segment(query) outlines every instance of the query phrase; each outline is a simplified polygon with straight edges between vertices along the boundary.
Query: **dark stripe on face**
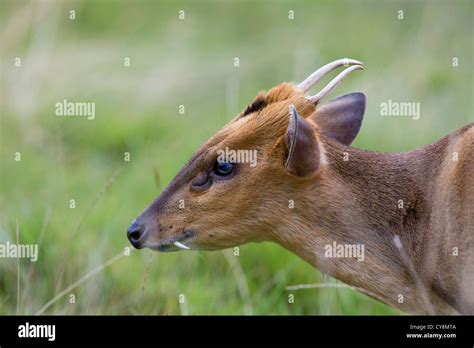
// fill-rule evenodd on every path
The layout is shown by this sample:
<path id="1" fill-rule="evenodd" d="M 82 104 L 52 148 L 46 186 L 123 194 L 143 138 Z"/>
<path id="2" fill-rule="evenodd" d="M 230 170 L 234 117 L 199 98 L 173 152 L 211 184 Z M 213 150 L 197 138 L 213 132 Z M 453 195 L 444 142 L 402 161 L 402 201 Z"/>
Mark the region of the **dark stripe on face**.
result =
<path id="1" fill-rule="evenodd" d="M 175 192 L 188 183 L 198 174 L 199 170 L 205 170 L 205 168 L 208 163 L 203 162 L 203 157 L 206 157 L 207 153 L 213 149 L 215 145 L 220 143 L 223 139 L 225 135 L 219 134 L 213 137 L 201 147 L 181 169 L 164 190 L 145 210 L 139 217 L 150 218 L 156 217 L 157 219 L 160 211 Z"/>
<path id="2" fill-rule="evenodd" d="M 253 102 L 249 105 L 247 107 L 243 113 L 242 116 L 243 117 L 254 112 L 258 111 L 262 109 L 266 106 L 267 102 L 265 97 L 262 95 L 258 95 Z"/>
<path id="3" fill-rule="evenodd" d="M 150 205 L 141 215 L 145 217 L 148 216 L 152 216 L 159 213 L 159 212 L 174 193 L 193 178 L 197 174 L 195 170 L 202 166 L 202 162 L 201 159 L 206 152 L 209 146 L 205 146 L 205 148 L 203 147 L 199 150 L 193 156 L 181 169 L 165 189 Z"/>
<path id="4" fill-rule="evenodd" d="M 189 182 L 197 175 L 199 170 L 205 170 L 207 163 L 202 161 L 204 156 L 205 158 L 208 151 L 212 149 L 214 145 L 219 143 L 222 139 L 222 136 L 214 136 L 211 141 L 209 141 L 201 147 L 181 169 L 178 173 L 163 191 L 140 216 L 152 216 L 158 214 L 159 212 L 173 195 L 178 190 Z"/>

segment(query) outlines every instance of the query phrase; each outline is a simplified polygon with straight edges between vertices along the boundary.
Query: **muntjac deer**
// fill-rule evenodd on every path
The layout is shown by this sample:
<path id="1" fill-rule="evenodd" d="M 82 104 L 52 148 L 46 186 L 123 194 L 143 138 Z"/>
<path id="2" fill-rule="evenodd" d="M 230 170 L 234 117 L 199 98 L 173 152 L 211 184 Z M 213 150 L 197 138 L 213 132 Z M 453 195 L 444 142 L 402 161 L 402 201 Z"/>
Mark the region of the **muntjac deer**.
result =
<path id="1" fill-rule="evenodd" d="M 216 250 L 251 242 L 272 241 L 291 251 L 322 271 L 348 284 L 363 290 L 378 300 L 407 312 L 434 314 L 474 313 L 474 123 L 470 124 L 432 144 L 413 151 L 401 153 L 384 153 L 362 150 L 350 147 L 360 128 L 365 108 L 365 96 L 361 93 L 353 93 L 342 96 L 324 105 L 320 105 L 321 99 L 327 95 L 352 71 L 362 68 L 362 63 L 349 59 L 340 59 L 320 68 L 298 85 L 284 83 L 258 95 L 250 105 L 200 148 L 159 196 L 128 228 L 128 238 L 134 247 L 166 251 L 183 249 Z M 307 96 L 308 91 L 327 73 L 341 66 L 348 66 L 315 96 Z M 253 165 L 246 164 L 238 154 L 257 154 Z M 222 155 L 225 148 L 227 155 L 234 151 L 232 160 Z"/>

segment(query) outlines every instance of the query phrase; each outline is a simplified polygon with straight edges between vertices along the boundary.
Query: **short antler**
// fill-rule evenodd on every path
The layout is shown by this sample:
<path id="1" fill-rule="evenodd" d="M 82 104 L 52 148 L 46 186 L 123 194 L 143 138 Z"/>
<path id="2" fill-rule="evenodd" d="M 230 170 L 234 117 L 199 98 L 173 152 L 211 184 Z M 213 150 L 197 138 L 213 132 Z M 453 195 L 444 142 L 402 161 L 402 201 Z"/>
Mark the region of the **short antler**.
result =
<path id="1" fill-rule="evenodd" d="M 363 70 L 363 63 L 359 61 L 352 59 L 344 58 L 332 62 L 320 68 L 314 72 L 307 78 L 297 86 L 301 90 L 306 93 L 323 77 L 330 72 L 335 69 L 342 66 L 346 66 L 353 65 L 346 69 L 337 76 L 316 95 L 307 97 L 307 99 L 316 104 L 324 97 L 330 93 L 347 75 L 356 70 Z"/>
<path id="2" fill-rule="evenodd" d="M 364 68 L 360 65 L 356 65 L 346 69 L 338 75 L 328 84 L 319 92 L 316 95 L 307 97 L 307 99 L 315 104 L 317 103 L 336 88 L 344 78 L 352 72 L 356 70 L 363 70 Z"/>

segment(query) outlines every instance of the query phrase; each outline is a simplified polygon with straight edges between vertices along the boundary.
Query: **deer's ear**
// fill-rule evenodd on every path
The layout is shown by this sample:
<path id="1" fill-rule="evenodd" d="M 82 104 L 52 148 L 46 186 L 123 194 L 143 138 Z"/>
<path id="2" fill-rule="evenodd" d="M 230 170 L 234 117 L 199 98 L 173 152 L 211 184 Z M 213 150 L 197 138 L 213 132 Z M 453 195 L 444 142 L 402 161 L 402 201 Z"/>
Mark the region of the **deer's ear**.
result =
<path id="1" fill-rule="evenodd" d="M 319 149 L 315 135 L 314 130 L 303 117 L 299 115 L 294 105 L 290 105 L 290 119 L 288 128 L 286 132 L 285 139 L 286 152 L 287 154 L 285 165 L 286 169 L 291 173 L 297 176 L 303 177 L 311 174 L 318 168 L 319 162 Z"/>
<path id="2" fill-rule="evenodd" d="M 309 117 L 320 127 L 322 133 L 331 138 L 345 145 L 350 145 L 358 133 L 361 125 L 365 109 L 366 101 L 366 96 L 362 93 L 351 93 L 339 97 L 324 105 L 317 109 L 315 113 Z"/>

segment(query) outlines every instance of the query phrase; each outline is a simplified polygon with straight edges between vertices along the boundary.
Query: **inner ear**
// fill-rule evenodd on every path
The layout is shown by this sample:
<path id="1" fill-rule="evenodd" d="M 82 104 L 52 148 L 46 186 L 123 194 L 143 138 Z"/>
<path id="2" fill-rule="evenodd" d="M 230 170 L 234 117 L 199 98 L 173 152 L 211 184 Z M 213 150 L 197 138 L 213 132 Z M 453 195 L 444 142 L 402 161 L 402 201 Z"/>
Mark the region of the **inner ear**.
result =
<path id="1" fill-rule="evenodd" d="M 312 174 L 319 167 L 319 149 L 314 131 L 310 124 L 301 116 L 298 113 L 294 105 L 290 105 L 290 116 L 289 125 L 285 137 L 285 144 L 287 152 L 285 167 L 292 174 L 302 177 Z"/>
<path id="2" fill-rule="evenodd" d="M 309 117 L 320 127 L 323 134 L 343 144 L 349 146 L 357 135 L 360 129 L 365 109 L 366 101 L 365 94 L 357 92 L 344 95 L 337 98 L 322 106 L 317 108 L 314 114 Z"/>

